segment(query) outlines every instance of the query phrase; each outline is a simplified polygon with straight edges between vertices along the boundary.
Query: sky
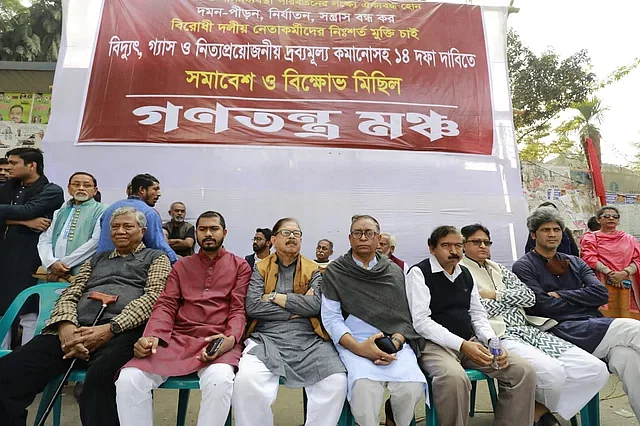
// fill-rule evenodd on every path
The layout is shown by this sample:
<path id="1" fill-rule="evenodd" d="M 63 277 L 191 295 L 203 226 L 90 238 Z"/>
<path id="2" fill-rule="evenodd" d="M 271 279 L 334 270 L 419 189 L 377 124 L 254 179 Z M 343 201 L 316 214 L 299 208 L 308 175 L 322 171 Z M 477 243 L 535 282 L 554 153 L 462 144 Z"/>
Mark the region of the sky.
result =
<path id="1" fill-rule="evenodd" d="M 637 19 L 640 6 L 635 0 L 622 0 L 614 2 L 606 2 L 590 0 L 515 0 L 514 6 L 520 8 L 520 12 L 509 16 L 509 26 L 517 31 L 524 42 L 536 53 L 540 53 L 551 46 L 563 58 L 569 56 L 581 49 L 588 50 L 593 66 L 593 70 L 600 79 L 604 79 L 619 66 L 632 63 L 634 59 L 640 57 L 640 24 Z M 624 165 L 633 160 L 638 150 L 630 144 L 640 142 L 640 119 L 636 107 L 640 106 L 640 66 L 622 80 L 607 87 L 596 93 L 604 105 L 610 108 L 601 124 L 603 162 Z"/>

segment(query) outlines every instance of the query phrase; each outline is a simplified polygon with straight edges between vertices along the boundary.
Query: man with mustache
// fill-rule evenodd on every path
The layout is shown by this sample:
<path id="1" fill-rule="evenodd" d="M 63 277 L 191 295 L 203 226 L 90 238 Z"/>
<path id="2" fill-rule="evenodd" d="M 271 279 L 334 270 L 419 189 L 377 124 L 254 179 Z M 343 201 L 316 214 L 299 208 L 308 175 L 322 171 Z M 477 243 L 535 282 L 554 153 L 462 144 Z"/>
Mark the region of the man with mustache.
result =
<path id="1" fill-rule="evenodd" d="M 272 233 L 271 229 L 267 228 L 257 228 L 253 240 L 252 248 L 254 253 L 245 256 L 245 259 L 248 263 L 252 270 L 256 264 L 270 255 L 270 250 L 272 246 L 271 237 L 272 237 Z"/>
<path id="2" fill-rule="evenodd" d="M 61 188 L 48 180 L 44 173 L 44 160 L 42 152 L 38 149 L 21 147 L 8 151 L 6 155 L 9 166 L 10 180 L 0 188 L 0 315 L 3 315 L 10 304 L 21 291 L 36 284 L 37 280 L 32 275 L 41 264 L 37 247 L 39 235 L 49 227 L 53 214 L 64 202 L 64 194 Z M 36 298 L 31 298 L 23 308 L 20 317 L 20 323 L 23 328 L 22 343 L 28 342 L 34 334 L 36 325 L 38 306 Z M 9 342 L 4 341 L 2 346 L 6 349 Z"/>
<path id="3" fill-rule="evenodd" d="M 221 426 L 225 424 L 231 401 L 235 373 L 242 351 L 242 335 L 246 326 L 245 299 L 251 271 L 244 259 L 229 252 L 223 246 L 227 232 L 225 220 L 219 212 L 208 211 L 201 214 L 196 223 L 197 238 L 200 249 L 198 253 L 181 259 L 175 264 L 164 289 L 157 301 L 143 335 L 134 346 L 134 359 L 124 366 L 116 382 L 118 414 L 121 426 L 153 425 L 153 408 L 152 391 L 160 386 L 168 377 L 198 373 L 202 395 L 197 425 Z M 220 338 L 223 342 L 214 354 L 207 354 L 206 349 L 209 343 Z"/>
<path id="4" fill-rule="evenodd" d="M 153 208 L 157 202 L 161 195 L 159 180 L 150 174 L 139 174 L 134 177 L 131 182 L 131 194 L 127 199 L 118 201 L 113 204 L 106 210 L 101 221 L 101 232 L 97 252 L 113 251 L 114 246 L 110 238 L 108 223 L 105 223 L 113 212 L 120 207 L 130 206 L 141 212 L 145 215 L 147 222 L 147 228 L 143 238 L 143 241 L 146 247 L 161 250 L 165 252 L 173 265 L 177 260 L 177 255 L 169 245 L 164 236 L 161 218 L 157 211 Z"/>
<path id="5" fill-rule="evenodd" d="M 235 381 L 233 397 L 234 422 L 236 426 L 274 426 L 274 420 L 271 406 L 276 400 L 280 379 L 288 388 L 305 388 L 308 399 L 306 426 L 334 426 L 338 423 L 345 399 L 347 380 L 344 367 L 334 346 L 322 326 L 320 320 L 322 276 L 316 264 L 300 254 L 302 232 L 296 220 L 291 218 L 282 218 L 274 225 L 271 240 L 277 251 L 255 265 L 246 298 L 246 311 L 250 324 L 246 333 L 247 337 Z"/>
<path id="6" fill-rule="evenodd" d="M 565 254 L 558 251 L 565 225 L 561 216 L 555 209 L 547 207 L 535 210 L 527 219 L 527 226 L 531 236 L 535 242 L 535 248 L 513 264 L 513 272 L 535 293 L 536 304 L 527 310 L 528 314 L 552 318 L 559 323 L 549 330 L 559 337 L 572 343 L 606 362 L 610 371 L 619 376 L 637 419 L 640 420 L 640 321 L 629 318 L 616 318 L 606 317 L 597 309 L 609 301 L 608 291 L 585 261 L 575 256 Z"/>
<path id="7" fill-rule="evenodd" d="M 77 172 L 70 176 L 67 189 L 72 198 L 61 208 L 54 213 L 51 225 L 47 230 L 41 234 L 38 243 L 38 252 L 43 266 L 47 272 L 47 281 L 58 281 L 58 279 L 68 279 L 70 275 L 76 275 L 83 262 L 89 258 L 96 252 L 101 229 L 99 224 L 103 213 L 108 206 L 97 202 L 94 197 L 98 190 L 97 181 L 94 176 L 86 172 Z"/>
<path id="8" fill-rule="evenodd" d="M 486 346 L 491 339 L 497 339 L 481 303 L 477 287 L 469 270 L 459 264 L 462 256 L 463 239 L 459 231 L 453 226 L 440 226 L 434 230 L 428 240 L 431 257 L 411 267 L 406 280 L 406 290 L 415 329 L 427 341 L 419 359 L 420 366 L 432 379 L 433 397 L 440 426 L 464 426 L 468 424 L 471 384 L 463 368 L 477 369 L 499 382 L 499 398 L 495 413 L 494 426 L 532 426 L 534 419 L 534 400 L 536 380 L 536 374 L 532 364 L 517 355 L 509 354 L 504 350 L 495 359 L 498 369 L 493 367 L 494 358 Z"/>
<path id="9" fill-rule="evenodd" d="M 186 213 L 186 207 L 184 203 L 180 202 L 173 202 L 170 207 L 169 214 L 172 219 L 163 225 L 163 229 L 166 229 L 168 233 L 168 242 L 170 246 L 175 252 L 178 255 L 183 257 L 192 255 L 194 252 L 195 239 L 194 226 L 191 224 L 185 221 Z"/>
<path id="10" fill-rule="evenodd" d="M 8 160 L 7 159 L 3 157 L 4 158 L 0 158 L 0 187 L 1 187 L 8 181 L 10 177 Z"/>

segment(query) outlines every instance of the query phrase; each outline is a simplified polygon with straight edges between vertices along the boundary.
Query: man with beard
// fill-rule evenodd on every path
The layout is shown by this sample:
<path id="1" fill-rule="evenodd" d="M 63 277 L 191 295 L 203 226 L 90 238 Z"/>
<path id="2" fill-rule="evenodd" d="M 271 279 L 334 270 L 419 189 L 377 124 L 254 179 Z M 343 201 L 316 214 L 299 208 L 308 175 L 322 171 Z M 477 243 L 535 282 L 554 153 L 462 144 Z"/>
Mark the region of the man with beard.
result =
<path id="1" fill-rule="evenodd" d="M 49 227 L 54 211 L 60 208 L 64 201 L 63 191 L 59 186 L 49 182 L 44 173 L 44 159 L 41 151 L 33 148 L 16 148 L 7 152 L 7 157 L 11 179 L 0 189 L 0 315 L 3 315 L 10 304 L 21 291 L 36 284 L 37 280 L 32 275 L 41 264 L 37 248 L 39 235 Z M 20 322 L 23 328 L 22 342 L 25 343 L 33 337 L 37 318 L 37 299 L 33 298 L 22 308 Z M 4 348 L 11 342 L 4 342 Z"/>
<path id="2" fill-rule="evenodd" d="M 252 270 L 256 264 L 265 258 L 270 255 L 270 251 L 272 244 L 271 240 L 272 234 L 271 229 L 267 228 L 257 228 L 253 240 L 253 244 L 252 246 L 254 253 L 246 256 L 245 255 L 245 259 L 248 263 Z"/>
<path id="3" fill-rule="evenodd" d="M 178 255 L 183 257 L 192 255 L 194 252 L 195 239 L 194 226 L 191 224 L 185 221 L 186 213 L 186 207 L 184 203 L 180 202 L 175 202 L 171 204 L 169 212 L 171 219 L 162 226 L 168 231 L 168 242 L 170 246 L 175 252 Z"/>
<path id="4" fill-rule="evenodd" d="M 341 359 L 348 371 L 348 397 L 355 422 L 361 426 L 378 426 L 385 388 L 389 391 L 390 398 L 385 405 L 386 425 L 410 426 L 413 418 L 415 406 L 424 394 L 427 380 L 419 368 L 416 357 L 425 341 L 414 330 L 405 292 L 404 272 L 385 256 L 376 252 L 379 244 L 380 230 L 378 221 L 370 215 L 359 215 L 352 218 L 349 236 L 351 250 L 329 264 L 323 274 L 322 320 L 337 349 Z M 388 342 L 388 347 L 380 347 L 380 340 Z"/>
<path id="5" fill-rule="evenodd" d="M 100 233 L 100 219 L 103 213 L 108 206 L 97 202 L 94 197 L 98 189 L 95 177 L 87 172 L 76 172 L 70 177 L 67 189 L 72 198 L 60 209 L 54 212 L 52 223 L 48 230 L 40 235 L 38 246 L 38 250 L 41 261 L 48 274 L 47 281 L 58 281 L 58 279 L 68 279 L 70 275 L 76 275 L 82 263 L 89 258 L 96 252 Z"/>
<path id="6" fill-rule="evenodd" d="M 536 373 L 531 363 L 516 355 L 509 354 L 503 349 L 501 354 L 495 357 L 496 369 L 492 365 L 494 358 L 486 346 L 493 339 L 497 339 L 481 303 L 477 287 L 469 270 L 459 264 L 462 256 L 463 237 L 454 226 L 440 226 L 434 230 L 427 241 L 432 256 L 411 267 L 406 279 L 406 290 L 415 329 L 427 341 L 419 359 L 420 366 L 432 379 L 434 403 L 441 426 L 464 426 L 468 424 L 471 383 L 463 368 L 476 369 L 498 380 L 499 395 L 493 426 L 528 426 L 534 423 L 534 400 L 536 381 Z"/>
<path id="7" fill-rule="evenodd" d="M 609 301 L 609 292 L 585 261 L 575 256 L 562 253 L 558 251 L 562 241 L 565 225 L 562 217 L 557 210 L 548 207 L 535 210 L 527 219 L 527 226 L 531 237 L 535 242 L 535 247 L 514 263 L 512 270 L 535 294 L 535 305 L 527 310 L 529 314 L 552 318 L 559 323 L 548 330 L 559 337 L 572 343 L 606 362 L 610 371 L 619 376 L 637 420 L 640 420 L 640 321 L 629 318 L 604 317 L 598 308 Z"/>
<path id="8" fill-rule="evenodd" d="M 241 338 L 246 324 L 245 301 L 251 270 L 243 259 L 229 252 L 222 246 L 227 233 L 225 221 L 220 212 L 208 211 L 200 215 L 196 222 L 197 239 L 201 249 L 197 254 L 180 259 L 174 266 L 164 290 L 156 303 L 143 335 L 134 346 L 134 358 L 122 370 L 116 383 L 118 414 L 122 426 L 153 425 L 153 409 L 152 390 L 156 389 L 170 377 L 198 373 L 202 395 L 198 420 L 198 425 L 221 426 L 225 424 L 230 405 L 236 368 L 242 352 Z M 207 354 L 206 349 L 209 343 L 220 338 L 223 344 L 212 354 Z"/>
<path id="9" fill-rule="evenodd" d="M 7 159 L 3 157 L 4 158 L 0 158 L 0 187 L 2 187 L 9 180 L 10 176 L 9 169 L 10 167 Z"/>
<path id="10" fill-rule="evenodd" d="M 154 207 L 161 195 L 159 180 L 150 174 L 139 174 L 134 177 L 131 182 L 132 192 L 127 199 L 118 201 L 105 210 L 101 222 L 101 232 L 97 252 L 113 251 L 114 245 L 110 238 L 110 234 L 109 227 L 107 222 L 115 210 L 121 207 L 131 206 L 145 215 L 147 222 L 147 228 L 143 240 L 146 247 L 161 250 L 165 252 L 169 258 L 172 264 L 177 261 L 177 257 L 174 251 L 169 245 L 164 236 L 161 219 Z"/>
<path id="11" fill-rule="evenodd" d="M 245 344 L 234 386 L 233 402 L 235 426 L 274 426 L 274 420 L 271 405 L 276 401 L 280 380 L 289 388 L 305 388 L 308 399 L 306 426 L 327 426 L 337 424 L 344 404 L 347 380 L 344 367 L 334 346 L 330 341 L 320 322 L 321 290 L 322 277 L 316 264 L 300 254 L 302 232 L 296 220 L 291 218 L 282 218 L 274 225 L 271 239 L 276 251 L 258 263 L 254 268 L 246 298 L 246 311 L 251 323 L 247 330 Z"/>

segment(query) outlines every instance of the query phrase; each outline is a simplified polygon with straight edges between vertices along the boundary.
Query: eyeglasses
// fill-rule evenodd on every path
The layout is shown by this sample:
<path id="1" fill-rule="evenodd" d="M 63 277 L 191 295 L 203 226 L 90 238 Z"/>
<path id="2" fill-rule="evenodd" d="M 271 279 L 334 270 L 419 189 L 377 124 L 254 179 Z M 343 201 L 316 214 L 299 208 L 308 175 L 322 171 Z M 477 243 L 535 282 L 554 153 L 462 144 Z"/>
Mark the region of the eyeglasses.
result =
<path id="1" fill-rule="evenodd" d="M 471 243 L 475 246 L 478 247 L 480 247 L 483 243 L 486 247 L 490 247 L 493 243 L 492 241 L 488 240 L 469 240 L 466 242 Z"/>
<path id="2" fill-rule="evenodd" d="M 350 232 L 351 236 L 357 239 L 360 239 L 364 235 L 366 239 L 371 239 L 375 237 L 378 233 L 372 230 L 354 230 Z"/>
<path id="3" fill-rule="evenodd" d="M 457 250 L 462 250 L 463 246 L 463 244 L 461 243 L 441 243 L 440 246 L 441 248 L 446 249 L 454 248 Z"/>
<path id="4" fill-rule="evenodd" d="M 266 241 L 265 239 L 259 237 L 257 238 L 253 238 L 252 240 L 253 242 L 257 242 Z"/>
<path id="5" fill-rule="evenodd" d="M 291 236 L 292 235 L 296 238 L 301 238 L 302 236 L 302 231 L 298 230 L 292 230 L 284 229 L 277 232 L 277 233 L 282 235 L 282 236 L 287 238 Z"/>
<path id="6" fill-rule="evenodd" d="M 620 215 L 618 214 L 614 214 L 604 213 L 606 214 L 602 214 L 600 217 L 608 219 L 612 218 L 615 219 L 619 219 L 620 217 Z"/>

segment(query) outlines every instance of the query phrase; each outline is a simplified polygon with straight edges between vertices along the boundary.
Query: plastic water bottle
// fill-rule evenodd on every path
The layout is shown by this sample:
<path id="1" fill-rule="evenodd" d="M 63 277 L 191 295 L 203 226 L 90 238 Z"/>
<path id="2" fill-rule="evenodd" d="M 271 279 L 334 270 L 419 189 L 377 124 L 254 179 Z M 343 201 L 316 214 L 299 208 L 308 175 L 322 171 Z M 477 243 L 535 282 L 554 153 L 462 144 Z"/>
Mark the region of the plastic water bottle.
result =
<path id="1" fill-rule="evenodd" d="M 501 344 L 499 338 L 494 338 L 496 339 L 491 339 L 489 342 L 489 346 L 490 352 L 493 357 L 493 362 L 492 360 L 491 366 L 495 369 L 499 369 L 501 368 L 499 364 L 498 365 L 497 357 L 501 355 L 502 353 L 502 349 Z"/>

